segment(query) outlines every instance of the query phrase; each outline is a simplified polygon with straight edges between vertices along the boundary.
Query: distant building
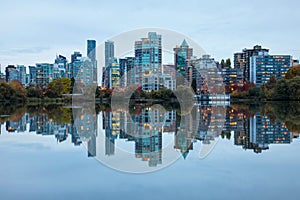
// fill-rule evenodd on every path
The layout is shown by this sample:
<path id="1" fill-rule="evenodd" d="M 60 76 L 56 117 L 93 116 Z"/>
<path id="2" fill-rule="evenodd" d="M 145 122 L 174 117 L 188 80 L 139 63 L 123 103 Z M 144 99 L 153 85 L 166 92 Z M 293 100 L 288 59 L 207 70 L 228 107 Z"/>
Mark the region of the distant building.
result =
<path id="1" fill-rule="evenodd" d="M 109 64 L 108 68 L 107 66 L 108 78 L 108 83 L 107 87 L 111 89 L 114 88 L 120 87 L 120 66 L 116 58 Z"/>
<path id="2" fill-rule="evenodd" d="M 91 59 L 90 60 L 93 62 L 96 61 L 96 41 L 94 40 L 87 40 L 87 57 Z"/>
<path id="3" fill-rule="evenodd" d="M 211 93 L 212 94 L 222 93 L 222 89 L 223 81 L 221 73 L 217 67 L 217 64 L 215 60 L 208 55 L 203 55 L 202 58 L 197 59 L 195 58 L 191 59 L 191 64 L 193 68 L 193 75 L 196 80 L 197 89 L 196 93 L 201 94 Z"/>
<path id="4" fill-rule="evenodd" d="M 17 69 L 9 71 L 8 75 L 9 77 L 8 82 L 10 82 L 14 80 L 19 81 L 20 81 L 20 74 L 19 70 L 15 70 Z"/>
<path id="5" fill-rule="evenodd" d="M 9 82 L 10 79 L 9 72 L 13 70 L 16 70 L 16 67 L 13 65 L 9 65 L 5 68 L 6 82 Z"/>
<path id="6" fill-rule="evenodd" d="M 33 84 L 36 85 L 36 78 L 37 74 L 36 67 L 34 66 L 29 66 L 29 77 L 30 81 L 29 79 L 29 84 Z"/>
<path id="7" fill-rule="evenodd" d="M 161 35 L 160 35 L 155 32 L 149 32 L 147 38 L 141 38 L 141 40 L 135 42 L 135 84 L 141 84 L 142 82 L 143 76 L 148 76 L 152 73 L 157 73 L 161 70 L 162 64 L 162 42 Z"/>
<path id="8" fill-rule="evenodd" d="M 81 60 L 82 56 L 82 54 L 80 52 L 76 51 L 71 55 L 71 63 L 75 62 L 73 61 L 77 61 Z"/>
<path id="9" fill-rule="evenodd" d="M 244 82 L 249 81 L 250 81 L 250 59 L 252 56 L 256 56 L 261 52 L 269 53 L 269 49 L 265 49 L 258 45 L 257 45 L 252 48 L 254 49 L 243 49 L 242 52 L 234 54 L 234 68 L 243 70 L 244 75 Z"/>
<path id="10" fill-rule="evenodd" d="M 37 86 L 44 87 L 45 87 L 49 84 L 48 83 L 52 82 L 54 78 L 53 73 L 53 64 L 47 63 L 39 63 L 37 64 L 36 65 L 36 82 Z"/>
<path id="11" fill-rule="evenodd" d="M 233 85 L 239 86 L 243 86 L 244 81 L 243 72 L 243 71 L 237 68 L 234 68 L 227 67 L 223 68 L 219 68 L 219 71 L 220 69 L 224 84 L 228 86 L 235 86 Z"/>
<path id="12" fill-rule="evenodd" d="M 94 80 L 94 72 L 93 65 L 92 61 L 88 58 L 84 57 L 79 61 L 75 61 L 73 64 L 73 76 L 77 82 L 78 82 L 85 85 L 86 86 L 95 83 Z"/>
<path id="13" fill-rule="evenodd" d="M 96 41 L 94 40 L 87 40 L 87 57 L 91 60 L 92 64 L 93 74 L 93 82 L 96 83 L 97 81 L 97 69 L 96 52 Z"/>
<path id="14" fill-rule="evenodd" d="M 19 80 L 23 86 L 26 86 L 26 67 L 23 65 L 17 65 L 17 70 L 18 70 L 20 74 L 19 76 Z"/>
<path id="15" fill-rule="evenodd" d="M 298 66 L 300 64 L 299 61 L 300 60 L 295 60 L 295 58 L 292 62 L 292 66 Z"/>
<path id="16" fill-rule="evenodd" d="M 149 75 L 144 75 L 142 81 L 142 90 L 145 91 L 149 92 L 153 90 L 158 90 L 164 88 L 174 90 L 176 89 L 176 82 L 171 75 L 167 74 L 153 73 Z"/>
<path id="17" fill-rule="evenodd" d="M 67 77 L 71 79 L 71 78 L 75 78 L 77 75 L 81 67 L 82 63 L 82 54 L 79 52 L 75 51 L 71 56 L 71 63 L 68 64 L 67 71 Z"/>
<path id="18" fill-rule="evenodd" d="M 102 72 L 102 86 L 104 87 L 108 87 L 109 83 L 108 84 L 109 80 L 108 73 L 109 73 L 108 69 L 109 65 L 113 62 L 115 57 L 114 56 L 114 42 L 109 40 L 105 42 L 105 61 Z"/>
<path id="19" fill-rule="evenodd" d="M 61 55 L 60 55 L 56 57 L 54 65 L 54 78 L 60 78 L 67 77 L 67 61 L 66 57 L 65 57 Z"/>
<path id="20" fill-rule="evenodd" d="M 134 84 L 135 72 L 134 65 L 135 67 L 135 57 L 125 57 L 127 58 L 119 59 L 120 71 L 121 82 L 121 86 L 127 86 L 133 84 Z"/>
<path id="21" fill-rule="evenodd" d="M 191 83 L 192 79 L 192 68 L 190 62 L 190 60 L 193 55 L 193 49 L 191 48 L 189 48 L 189 46 L 185 39 L 184 39 L 180 47 L 176 47 L 172 50 L 174 50 L 174 62 L 176 71 L 181 75 L 185 77 L 184 78 Z"/>
<path id="22" fill-rule="evenodd" d="M 109 40 L 105 42 L 105 66 L 103 67 L 106 67 L 112 62 L 115 57 L 114 52 L 114 43 L 113 41 L 109 41 Z"/>
<path id="23" fill-rule="evenodd" d="M 289 55 L 270 55 L 266 52 L 261 52 L 256 56 L 252 56 L 250 59 L 250 81 L 256 84 L 257 88 L 258 87 L 263 84 L 266 84 L 270 79 L 273 75 L 277 79 L 284 77 L 285 73 L 290 69 L 292 62 L 292 57 Z"/>

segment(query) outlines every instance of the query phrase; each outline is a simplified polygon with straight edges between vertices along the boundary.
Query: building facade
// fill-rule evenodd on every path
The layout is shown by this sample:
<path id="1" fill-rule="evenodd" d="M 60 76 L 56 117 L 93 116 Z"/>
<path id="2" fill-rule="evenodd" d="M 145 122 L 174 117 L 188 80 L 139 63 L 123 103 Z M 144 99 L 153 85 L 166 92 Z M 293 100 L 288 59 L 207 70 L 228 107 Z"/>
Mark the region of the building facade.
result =
<path id="1" fill-rule="evenodd" d="M 276 79 L 278 79 L 284 77 L 284 76 L 290 68 L 292 63 L 292 57 L 289 55 L 269 55 L 269 54 L 265 52 L 261 52 L 256 56 L 252 56 L 250 59 L 250 81 L 256 84 L 257 87 L 261 86 L 260 85 L 268 83 L 268 82 L 273 75 Z"/>
<path id="2" fill-rule="evenodd" d="M 234 68 L 242 70 L 244 75 L 244 82 L 249 81 L 250 81 L 250 59 L 252 56 L 256 56 L 261 52 L 268 53 L 269 51 L 269 49 L 262 48 L 261 46 L 257 45 L 252 48 L 254 49 L 243 49 L 242 52 L 236 53 L 234 55 Z"/>
<path id="3" fill-rule="evenodd" d="M 149 32 L 147 38 L 141 38 L 141 40 L 135 42 L 135 84 L 141 84 L 142 82 L 143 76 L 148 76 L 152 73 L 157 73 L 161 70 L 162 64 L 162 42 L 161 35 L 160 35 L 155 32 Z"/>
<path id="4" fill-rule="evenodd" d="M 179 47 L 176 47 L 172 50 L 174 50 L 174 60 L 175 68 L 178 74 L 182 75 L 187 81 L 191 82 L 192 80 L 192 68 L 190 62 L 190 60 L 193 55 L 193 49 L 191 48 L 189 48 L 189 46 L 185 39 L 184 39 L 182 43 Z"/>

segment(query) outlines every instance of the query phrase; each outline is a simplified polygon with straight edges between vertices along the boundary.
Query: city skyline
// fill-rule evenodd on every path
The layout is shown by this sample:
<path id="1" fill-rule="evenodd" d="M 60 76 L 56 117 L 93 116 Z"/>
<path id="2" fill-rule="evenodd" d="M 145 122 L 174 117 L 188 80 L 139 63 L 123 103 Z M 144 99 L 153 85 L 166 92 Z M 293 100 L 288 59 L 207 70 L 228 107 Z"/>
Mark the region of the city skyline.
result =
<path id="1" fill-rule="evenodd" d="M 59 8 L 55 2 L 25 2 L 19 1 L 17 7 L 11 2 L 2 2 L 0 18 L 7 19 L 1 23 L 3 30 L 0 34 L 0 43 L 2 47 L 0 60 L 2 71 L 4 66 L 14 63 L 29 65 L 39 62 L 49 62 L 51 55 L 59 54 L 68 55 L 75 50 L 83 49 L 85 39 L 94 39 L 101 43 L 113 36 L 125 31 L 143 27 L 162 27 L 187 34 L 203 47 L 206 51 L 218 60 L 222 58 L 232 58 L 232 54 L 245 46 L 249 47 L 259 44 L 271 49 L 275 55 L 284 53 L 299 57 L 299 43 L 296 39 L 300 29 L 296 26 L 298 19 L 296 15 L 298 1 L 292 1 L 279 3 L 266 1 L 257 3 L 253 2 L 243 2 L 231 0 L 226 2 L 200 2 L 196 1 L 182 2 L 172 5 L 176 8 L 164 12 L 172 2 L 145 2 L 131 2 L 114 4 L 114 8 L 120 15 L 111 16 L 108 12 L 112 2 L 99 2 L 91 1 L 87 3 L 76 2 L 71 5 L 66 2 L 59 2 Z M 181 18 L 184 13 L 187 18 L 197 20 L 186 20 Z M 46 7 L 49 12 L 43 12 Z M 36 57 L 35 62 L 30 57 Z M 175 12 L 180 8 L 181 13 Z M 110 18 L 103 17 L 109 14 Z M 168 23 L 175 20 L 177 23 Z M 274 13 L 282 13 L 275 16 Z M 90 9 L 85 10 L 86 6 Z M 82 51 L 83 55 L 87 53 Z"/>

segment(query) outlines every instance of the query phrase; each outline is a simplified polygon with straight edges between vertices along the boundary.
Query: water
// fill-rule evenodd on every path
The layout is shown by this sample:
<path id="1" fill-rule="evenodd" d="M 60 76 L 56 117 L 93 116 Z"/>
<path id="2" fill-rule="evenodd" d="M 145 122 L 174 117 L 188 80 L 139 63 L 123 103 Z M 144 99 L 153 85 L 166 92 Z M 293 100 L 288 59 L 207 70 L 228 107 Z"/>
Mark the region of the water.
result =
<path id="1" fill-rule="evenodd" d="M 168 199 L 286 199 L 299 199 L 298 189 L 300 185 L 299 177 L 300 161 L 299 163 L 300 141 L 298 137 L 300 116 L 299 103 L 273 104 L 263 105 L 200 106 L 195 106 L 188 115 L 180 116 L 178 108 L 165 108 L 161 106 L 135 106 L 128 109 L 121 108 L 112 112 L 109 108 L 103 105 L 96 105 L 96 111 L 65 107 L 55 105 L 39 106 L 1 106 L 0 165 L 0 199 Z"/>

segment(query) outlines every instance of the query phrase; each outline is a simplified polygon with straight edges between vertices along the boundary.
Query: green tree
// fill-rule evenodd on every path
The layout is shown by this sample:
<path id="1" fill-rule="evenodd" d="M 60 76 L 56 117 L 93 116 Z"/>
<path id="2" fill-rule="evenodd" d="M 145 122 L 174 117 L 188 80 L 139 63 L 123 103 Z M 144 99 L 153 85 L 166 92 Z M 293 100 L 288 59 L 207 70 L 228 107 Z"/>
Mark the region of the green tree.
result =
<path id="1" fill-rule="evenodd" d="M 1 82 L 0 85 L 0 100 L 3 101 L 9 101 L 13 99 L 15 95 L 16 92 L 12 86 L 5 82 Z"/>
<path id="2" fill-rule="evenodd" d="M 68 78 L 62 78 L 61 81 L 63 85 L 63 89 L 62 94 L 68 94 L 72 93 L 72 81 Z"/>
<path id="3" fill-rule="evenodd" d="M 14 89 L 15 90 L 14 99 L 18 101 L 25 101 L 27 97 L 27 93 L 25 88 L 19 81 L 15 80 L 14 80 L 9 83 Z"/>
<path id="4" fill-rule="evenodd" d="M 280 79 L 279 81 L 278 79 L 276 86 L 272 89 L 271 90 L 269 96 L 270 99 L 273 100 L 287 100 L 289 99 L 288 88 L 287 81 L 284 79 Z"/>
<path id="5" fill-rule="evenodd" d="M 43 96 L 43 90 L 40 88 L 33 85 L 29 85 L 26 89 L 27 93 L 27 97 L 36 98 L 42 98 Z"/>
<path id="6" fill-rule="evenodd" d="M 300 76 L 300 65 L 292 67 L 291 67 L 287 73 L 286 72 L 285 78 L 287 79 L 291 79 L 297 76 Z"/>
<path id="7" fill-rule="evenodd" d="M 287 92 L 289 95 L 289 99 L 292 100 L 300 100 L 300 76 L 298 76 L 292 79 L 288 80 L 287 79 L 288 92 Z"/>
<path id="8" fill-rule="evenodd" d="M 221 67 L 224 68 L 225 66 L 225 62 L 223 58 L 221 61 Z"/>
<path id="9" fill-rule="evenodd" d="M 225 66 L 227 67 L 231 67 L 231 61 L 228 57 L 228 59 L 226 59 Z"/>
<path id="10" fill-rule="evenodd" d="M 45 95 L 50 98 L 56 98 L 61 97 L 62 93 L 63 95 L 64 86 L 61 79 L 54 79 L 53 81 L 48 84 L 46 90 Z"/>

